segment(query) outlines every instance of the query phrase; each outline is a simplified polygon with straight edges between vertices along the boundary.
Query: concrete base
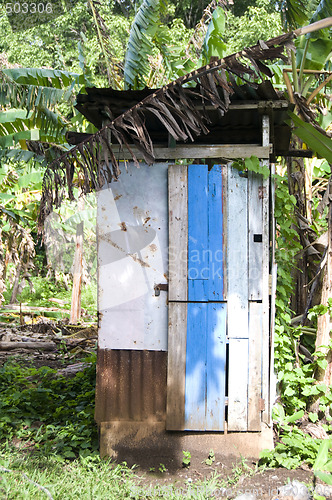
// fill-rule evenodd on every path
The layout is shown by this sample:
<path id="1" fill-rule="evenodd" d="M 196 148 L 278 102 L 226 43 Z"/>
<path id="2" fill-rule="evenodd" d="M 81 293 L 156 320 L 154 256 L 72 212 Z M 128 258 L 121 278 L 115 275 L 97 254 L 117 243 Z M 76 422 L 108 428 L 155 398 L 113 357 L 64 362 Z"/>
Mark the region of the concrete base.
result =
<path id="1" fill-rule="evenodd" d="M 112 422 L 101 422 L 100 427 L 100 453 L 102 457 L 109 456 L 118 461 L 125 461 L 130 465 L 135 463 L 144 466 L 157 460 L 168 466 L 181 467 L 184 450 L 190 451 L 191 456 L 208 456 L 209 450 L 213 449 L 216 455 L 223 456 L 258 458 L 261 450 L 273 448 L 273 429 L 264 425 L 261 432 L 224 433 L 212 432 L 185 432 L 165 431 L 165 422 L 148 422 L 114 421 Z"/>

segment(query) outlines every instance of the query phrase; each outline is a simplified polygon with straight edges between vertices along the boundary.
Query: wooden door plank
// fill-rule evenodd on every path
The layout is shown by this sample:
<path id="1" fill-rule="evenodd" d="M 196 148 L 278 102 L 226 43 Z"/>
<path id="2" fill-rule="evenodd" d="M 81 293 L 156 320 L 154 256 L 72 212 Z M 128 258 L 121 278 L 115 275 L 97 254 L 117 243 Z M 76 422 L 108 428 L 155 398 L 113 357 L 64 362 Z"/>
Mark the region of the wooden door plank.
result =
<path id="1" fill-rule="evenodd" d="M 262 300 L 262 276 L 263 254 L 263 180 L 262 176 L 252 172 L 248 172 L 248 230 L 249 274 L 249 300 Z"/>
<path id="2" fill-rule="evenodd" d="M 228 430 L 233 431 L 247 431 L 247 422 L 248 410 L 247 406 L 248 398 L 248 339 L 237 339 L 231 338 L 229 341 L 229 348 L 228 399 Z"/>
<path id="3" fill-rule="evenodd" d="M 262 397 L 265 403 L 265 408 L 263 411 L 263 421 L 270 426 L 271 421 L 270 402 L 270 326 L 269 313 L 270 309 L 269 298 L 269 226 L 270 222 L 269 217 L 269 179 L 264 179 L 263 184 L 264 195 L 263 200 L 263 260 L 262 273 L 263 277 L 262 284 L 262 302 L 263 306 L 262 319 Z M 262 163 L 267 166 L 269 161 L 265 160 Z"/>
<path id="4" fill-rule="evenodd" d="M 208 318 L 207 341 L 207 360 L 206 364 L 207 368 L 206 420 L 205 429 L 208 430 L 223 431 L 225 418 L 225 386 L 226 382 L 225 378 L 226 370 L 226 313 L 227 307 L 225 303 L 209 303 L 207 308 Z"/>
<path id="5" fill-rule="evenodd" d="M 275 323 L 275 303 L 276 297 L 277 275 L 277 265 L 275 259 L 275 245 L 276 239 L 275 230 L 276 232 L 275 224 L 276 224 L 274 216 L 275 206 L 275 181 L 274 177 L 275 171 L 275 164 L 271 164 L 270 194 L 272 219 L 270 223 L 271 225 L 271 272 L 270 270 L 271 278 L 271 288 L 270 293 L 271 297 L 270 304 L 270 366 L 269 389 L 269 415 L 271 415 L 272 408 L 271 407 L 274 403 L 276 396 L 276 383 L 274 369 L 274 345 Z"/>
<path id="6" fill-rule="evenodd" d="M 230 165 L 228 173 L 227 223 L 227 282 L 228 320 L 228 334 L 229 338 L 248 338 L 248 226 L 247 203 L 248 199 L 247 178 L 240 175 L 239 171 Z"/>
<path id="7" fill-rule="evenodd" d="M 183 303 L 169 302 L 168 356 L 167 395 L 166 430 L 184 430 L 185 426 L 185 384 L 186 362 L 186 348 L 187 326 L 187 303 Z"/>
<path id="8" fill-rule="evenodd" d="M 208 297 L 209 301 L 219 301 L 224 300 L 224 261 L 223 242 L 224 238 L 223 231 L 223 190 L 222 165 L 214 165 L 209 172 L 208 210 L 209 224 L 208 230 L 209 248 L 209 293 Z"/>
<path id="9" fill-rule="evenodd" d="M 206 385 L 206 336 L 207 314 L 207 303 L 187 303 L 187 332 L 186 355 L 185 395 L 185 430 L 205 430 Z"/>
<path id="10" fill-rule="evenodd" d="M 188 257 L 188 214 L 187 175 L 187 166 L 183 165 L 171 165 L 168 170 L 169 213 L 169 291 L 168 293 L 169 301 L 187 301 L 187 273 L 188 267 L 187 263 Z"/>
<path id="11" fill-rule="evenodd" d="M 188 300 L 193 301 L 208 301 L 209 256 L 208 245 L 208 169 L 207 165 L 189 165 L 188 170 Z"/>
<path id="12" fill-rule="evenodd" d="M 261 431 L 261 408 L 262 386 L 262 313 L 263 307 L 262 303 L 254 302 L 249 302 L 249 372 L 248 395 L 248 431 Z"/>

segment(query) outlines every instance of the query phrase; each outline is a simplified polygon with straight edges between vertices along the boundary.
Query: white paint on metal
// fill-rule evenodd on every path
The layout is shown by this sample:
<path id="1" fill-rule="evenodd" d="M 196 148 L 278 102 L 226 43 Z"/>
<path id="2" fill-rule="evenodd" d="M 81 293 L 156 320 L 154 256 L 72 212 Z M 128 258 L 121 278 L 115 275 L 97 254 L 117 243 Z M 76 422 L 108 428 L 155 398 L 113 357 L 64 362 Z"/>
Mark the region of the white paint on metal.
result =
<path id="1" fill-rule="evenodd" d="M 127 167 L 121 166 L 122 171 L 118 181 L 114 182 L 97 194 L 98 288 L 98 309 L 100 314 L 99 331 L 99 347 L 103 349 L 130 349 L 167 350 L 167 292 L 161 291 L 159 296 L 155 296 L 155 285 L 167 282 L 168 240 L 167 175 L 168 164 L 161 164 L 150 166 L 141 163 L 139 168 L 128 162 Z"/>

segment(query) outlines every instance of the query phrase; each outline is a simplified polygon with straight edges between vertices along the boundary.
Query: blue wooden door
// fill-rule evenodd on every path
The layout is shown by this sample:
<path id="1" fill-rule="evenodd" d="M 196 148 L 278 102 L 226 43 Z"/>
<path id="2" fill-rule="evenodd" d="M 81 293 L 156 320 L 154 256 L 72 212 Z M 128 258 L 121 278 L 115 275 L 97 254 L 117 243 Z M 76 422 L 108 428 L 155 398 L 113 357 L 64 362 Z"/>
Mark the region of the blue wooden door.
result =
<path id="1" fill-rule="evenodd" d="M 259 175 L 251 172 L 244 175 L 230 165 L 215 166 L 210 170 L 204 165 L 176 166 L 169 167 L 169 317 L 168 350 L 167 411 L 166 427 L 170 430 L 224 430 L 225 419 L 229 431 L 261 431 L 261 423 L 267 413 L 270 339 L 269 334 L 269 297 L 268 293 L 269 259 L 269 211 L 268 182 Z"/>
<path id="2" fill-rule="evenodd" d="M 177 276 L 172 276 L 172 266 L 170 261 L 170 288 L 175 282 L 175 295 L 170 294 L 170 314 L 169 349 L 172 349 L 172 342 L 177 345 L 177 359 L 174 363 L 174 370 L 169 370 L 169 385 L 173 383 L 177 386 L 178 401 L 167 401 L 173 414 L 168 416 L 168 427 L 186 430 L 223 430 L 225 417 L 226 353 L 226 313 L 224 268 L 223 171 L 221 166 L 215 165 L 210 171 L 206 165 L 190 165 L 184 174 L 183 168 L 178 170 L 179 175 L 173 179 L 175 191 L 178 190 L 175 202 L 170 198 L 170 245 L 176 240 L 175 248 L 171 248 L 177 275 L 179 271 L 179 259 L 182 273 L 188 279 L 179 281 Z M 185 333 L 185 339 L 179 348 L 178 338 Z M 177 206 L 173 207 L 173 203 L 181 203 L 181 214 Z M 172 318 L 176 310 L 176 321 Z M 174 239 L 172 232 L 175 224 Z"/>

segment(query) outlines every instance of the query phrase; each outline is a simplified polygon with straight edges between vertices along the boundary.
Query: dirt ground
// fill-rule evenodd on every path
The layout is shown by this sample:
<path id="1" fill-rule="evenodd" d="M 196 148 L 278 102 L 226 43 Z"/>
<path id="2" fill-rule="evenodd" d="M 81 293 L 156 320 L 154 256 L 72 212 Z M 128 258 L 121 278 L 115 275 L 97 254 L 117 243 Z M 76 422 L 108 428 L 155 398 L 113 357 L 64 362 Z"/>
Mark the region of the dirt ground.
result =
<path id="1" fill-rule="evenodd" d="M 201 493 L 200 498 L 213 498 L 232 499 L 241 494 L 253 495 L 258 499 L 278 499 L 278 488 L 294 480 L 301 482 L 308 486 L 313 487 L 313 475 L 311 471 L 302 469 L 293 470 L 279 469 L 274 469 L 256 472 L 256 463 L 248 458 L 245 463 L 246 467 L 241 466 L 241 460 L 234 457 L 223 458 L 211 466 L 206 465 L 200 461 L 200 457 L 193 457 L 192 463 L 188 469 L 183 469 L 161 472 L 156 468 L 156 472 L 148 472 L 139 468 L 136 471 L 144 488 L 147 492 L 158 485 L 161 491 L 167 492 L 173 485 L 184 491 L 197 490 L 197 495 Z M 207 486 L 199 486 L 204 479 L 208 480 Z M 218 456 L 216 453 L 216 461 Z"/>
<path id="2" fill-rule="evenodd" d="M 200 454 L 191 457 L 190 465 L 186 468 L 180 466 L 180 459 L 171 463 L 163 462 L 163 456 L 154 457 L 142 456 L 141 460 L 137 462 L 135 472 L 138 477 L 138 485 L 144 486 L 147 499 L 149 490 L 159 488 L 163 498 L 174 486 L 183 492 L 184 499 L 186 492 L 195 491 L 198 498 L 223 498 L 232 499 L 241 494 L 252 495 L 257 499 L 273 499 L 286 498 L 290 500 L 295 497 L 281 497 L 278 493 L 278 488 L 294 480 L 301 482 L 320 493 L 323 497 L 332 499 L 332 489 L 314 482 L 314 476 L 310 469 L 305 467 L 294 470 L 280 469 L 257 470 L 256 460 L 248 458 L 225 457 L 218 450 L 214 450 L 214 459 L 210 466 L 206 463 L 207 457 L 206 449 Z M 79 363 L 82 358 L 95 349 L 96 335 L 96 327 L 72 329 L 64 325 L 60 327 L 52 323 L 47 324 L 15 326 L 0 323 L 0 365 L 4 363 L 9 357 L 27 365 L 36 367 L 47 366 L 59 370 L 71 365 Z M 20 343 L 17 349 L 8 348 L 8 342 Z M 50 344 L 45 350 L 39 343 L 43 342 Z M 199 484 L 206 479 L 205 486 Z M 127 460 L 129 466 L 134 465 Z M 30 348 L 25 348 L 25 342 Z M 32 344 L 36 343 L 37 348 Z M 3 345 L 5 350 L 1 349 Z"/>

